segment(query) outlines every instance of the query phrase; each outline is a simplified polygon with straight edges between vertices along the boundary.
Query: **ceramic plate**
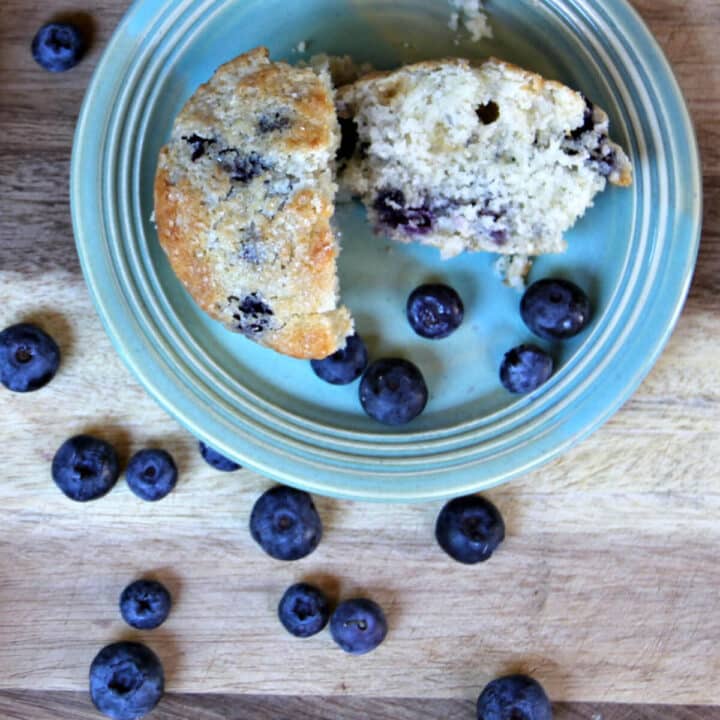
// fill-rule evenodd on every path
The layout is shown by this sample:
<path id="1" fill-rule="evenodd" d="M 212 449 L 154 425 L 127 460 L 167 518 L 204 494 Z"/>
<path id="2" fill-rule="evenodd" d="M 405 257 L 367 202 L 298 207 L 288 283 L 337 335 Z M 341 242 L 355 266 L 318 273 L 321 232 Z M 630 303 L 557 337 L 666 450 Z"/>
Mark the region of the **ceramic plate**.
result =
<path id="1" fill-rule="evenodd" d="M 495 37 L 478 43 L 448 29 L 449 5 L 443 0 L 137 0 L 118 27 L 93 78 L 77 126 L 72 165 L 71 196 L 77 247 L 91 295 L 119 354 L 155 399 L 193 433 L 232 458 L 273 478 L 315 492 L 362 499 L 413 500 L 444 497 L 483 489 L 528 471 L 559 454 L 600 425 L 630 396 L 657 358 L 677 318 L 688 288 L 699 242 L 701 190 L 696 144 L 686 108 L 667 62 L 641 20 L 623 0 L 511 0 L 487 3 Z M 364 415 L 357 399 L 358 386 L 332 387 L 316 378 L 307 362 L 282 357 L 220 327 L 200 312 L 170 270 L 151 222 L 153 180 L 158 149 L 168 138 L 175 115 L 195 88 L 231 57 L 263 43 L 275 58 L 295 62 L 316 53 L 347 54 L 383 69 L 438 56 L 499 56 L 582 90 L 610 113 L 613 137 L 629 150 L 636 172 L 632 189 L 609 188 L 569 234 L 569 252 L 537 260 L 530 279 L 556 274 L 573 280 L 588 290 L 596 312 L 591 326 L 575 340 L 549 348 L 559 365 L 553 379 L 531 396 L 514 397 L 501 388 L 496 374 L 504 351 L 531 338 L 518 315 L 519 294 L 499 283 L 489 254 L 468 254 L 443 263 L 433 248 L 395 244 L 371 234 L 360 205 L 342 206 L 336 214 L 344 245 L 339 264 L 343 297 L 374 357 L 402 354 L 422 368 L 431 394 L 425 413 L 400 430 L 379 425 Z M 466 319 L 460 330 L 444 341 L 422 340 L 411 331 L 404 316 L 405 299 L 415 285 L 437 279 L 456 287 L 465 301 Z M 308 52 L 296 51 L 303 40 Z"/>

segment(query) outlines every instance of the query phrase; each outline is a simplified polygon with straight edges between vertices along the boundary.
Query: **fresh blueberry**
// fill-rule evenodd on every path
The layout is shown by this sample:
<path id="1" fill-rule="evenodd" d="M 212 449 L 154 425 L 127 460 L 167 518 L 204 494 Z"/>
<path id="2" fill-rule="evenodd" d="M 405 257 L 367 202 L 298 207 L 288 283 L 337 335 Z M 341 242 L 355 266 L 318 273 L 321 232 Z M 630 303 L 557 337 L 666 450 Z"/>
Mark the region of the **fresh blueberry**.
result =
<path id="1" fill-rule="evenodd" d="M 538 388 L 550 378 L 553 372 L 554 364 L 552 359 L 543 349 L 531 344 L 523 344 L 512 349 L 506 353 L 501 364 L 499 374 L 502 385 L 510 392 L 518 394 L 528 393 Z"/>
<path id="2" fill-rule="evenodd" d="M 0 380 L 5 387 L 14 392 L 25 392 L 37 390 L 49 382 L 55 375 L 60 363 L 60 351 L 53 338 L 36 326 L 28 323 L 20 323 L 6 328 L 0 332 Z"/>
<path id="3" fill-rule="evenodd" d="M 430 339 L 442 339 L 453 333 L 461 325 L 464 314 L 464 308 L 461 298 L 453 288 L 443 284 L 423 284 L 415 289 L 409 296 L 406 307 L 406 312 L 409 323 L 415 332 L 422 337 Z"/>
<path id="4" fill-rule="evenodd" d="M 87 435 L 77 435 L 64 442 L 56 452 L 52 462 L 51 470 L 53 479 L 57 486 L 68 498 L 80 502 L 84 502 L 96 499 L 106 494 L 115 484 L 119 475 L 119 461 L 115 449 L 106 441 Z"/>
<path id="5" fill-rule="evenodd" d="M 322 523 L 310 495 L 306 492 L 283 486 L 277 486 L 266 491 L 255 503 L 250 516 L 250 530 L 253 538 L 267 554 L 274 558 L 287 561 L 300 559 L 312 553 L 319 544 L 322 534 Z"/>
<path id="6" fill-rule="evenodd" d="M 203 442 L 199 440 L 199 448 L 201 455 L 206 462 L 215 469 L 224 472 L 231 472 L 240 469 L 241 465 L 224 456 Z"/>
<path id="7" fill-rule="evenodd" d="M 41 27 L 33 38 L 31 48 L 33 57 L 37 63 L 47 70 L 54 72 L 60 72 L 68 70 L 76 65 L 82 57 L 85 51 L 85 41 L 79 29 L 74 25 L 67 23 L 50 23 Z"/>
<path id="8" fill-rule="evenodd" d="M 529 286 L 523 295 L 520 306 L 521 317 L 530 330 L 543 339 L 561 340 L 575 336 L 587 326 L 591 315 L 590 302 L 586 293 L 575 284 L 563 279 L 547 278 L 538 281 Z"/>
<path id="9" fill-rule="evenodd" d="M 362 407 L 369 416 L 382 423 L 389 425 L 399 425 L 407 423 L 420 414 L 427 403 L 428 393 L 424 379 L 419 369 L 412 363 L 403 359 L 388 358 L 375 361 L 367 368 L 360 383 L 359 394 Z"/>
<path id="10" fill-rule="evenodd" d="M 324 628 L 329 618 L 329 603 L 323 592 L 317 588 L 307 583 L 299 583 L 293 585 L 286 590 L 280 601 L 278 608 L 278 614 L 280 621 L 287 631 L 297 637 L 306 638 L 316 634 Z"/>
<path id="11" fill-rule="evenodd" d="M 162 665 L 155 653 L 143 644 L 132 642 L 119 642 L 104 647 L 95 657 L 90 668 L 89 679 L 90 695 L 95 706 L 100 712 L 114 720 L 139 720 L 152 710 L 159 703 L 164 691 L 164 673 Z"/>
<path id="12" fill-rule="evenodd" d="M 172 457 L 167 451 L 160 449 L 143 449 L 135 454 L 130 460 L 126 469 L 126 480 L 132 492 L 143 500 L 154 501 L 161 499 L 171 492 L 175 486 L 178 474 L 176 465 Z"/>
<path id="13" fill-rule="evenodd" d="M 477 704 L 477 720 L 552 720 L 552 711 L 551 704 L 542 686 L 536 680 L 524 675 L 510 675 L 493 680 L 484 689 L 479 697 Z"/>
<path id="14" fill-rule="evenodd" d="M 336 385 L 342 385 L 351 383 L 361 375 L 367 366 L 368 362 L 368 353 L 365 344 L 358 334 L 347 337 L 345 346 L 331 355 L 321 360 L 311 360 L 310 363 L 313 370 L 318 377 L 327 382 Z"/>
<path id="15" fill-rule="evenodd" d="M 380 606 L 372 600 L 361 598 L 344 601 L 339 604 L 330 619 L 330 631 L 333 639 L 345 652 L 357 655 L 364 654 L 373 650 L 381 644 L 387 635 L 387 622 Z"/>
<path id="16" fill-rule="evenodd" d="M 444 506 L 438 515 L 435 531 L 437 541 L 442 549 L 451 557 L 457 561 L 466 564 L 473 564 L 485 561 L 490 557 L 504 539 L 505 535 L 505 526 L 501 514 L 493 504 L 480 496 L 473 495 L 453 499 Z"/>
<path id="17" fill-rule="evenodd" d="M 119 604 L 122 617 L 129 625 L 137 629 L 148 630 L 156 628 L 162 624 L 168 617 L 171 607 L 171 596 L 168 590 L 158 581 L 141 579 L 132 583 L 125 588 L 121 594 Z"/>

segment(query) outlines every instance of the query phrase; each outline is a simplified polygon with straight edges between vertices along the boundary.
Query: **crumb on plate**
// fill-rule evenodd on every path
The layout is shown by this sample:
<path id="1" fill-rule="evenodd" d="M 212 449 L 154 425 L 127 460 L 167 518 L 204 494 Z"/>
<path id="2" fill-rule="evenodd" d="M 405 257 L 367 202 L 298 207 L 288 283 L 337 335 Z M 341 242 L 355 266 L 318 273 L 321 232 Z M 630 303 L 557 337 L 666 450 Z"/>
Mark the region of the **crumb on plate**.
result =
<path id="1" fill-rule="evenodd" d="M 493 38 L 493 32 L 484 9 L 482 0 L 449 0 L 450 6 L 455 9 L 450 16 L 448 27 L 454 32 L 458 32 L 461 21 L 463 26 L 471 36 L 472 42 L 477 42 L 484 38 Z"/>

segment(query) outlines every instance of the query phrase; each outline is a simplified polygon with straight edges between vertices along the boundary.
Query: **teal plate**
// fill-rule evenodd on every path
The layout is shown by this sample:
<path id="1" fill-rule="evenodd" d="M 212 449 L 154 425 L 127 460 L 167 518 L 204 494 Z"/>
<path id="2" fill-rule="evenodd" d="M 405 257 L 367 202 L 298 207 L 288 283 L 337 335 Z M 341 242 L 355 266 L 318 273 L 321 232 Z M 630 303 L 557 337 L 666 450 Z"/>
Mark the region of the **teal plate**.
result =
<path id="1" fill-rule="evenodd" d="M 460 40 L 448 28 L 449 7 L 444 0 L 137 0 L 119 26 L 90 84 L 77 128 L 72 162 L 71 201 L 77 248 L 91 295 L 118 353 L 154 398 L 192 433 L 232 458 L 279 481 L 320 493 L 360 499 L 405 501 L 445 497 L 484 489 L 536 468 L 597 428 L 629 397 L 652 366 L 671 333 L 689 287 L 700 235 L 701 178 L 693 129 L 672 72 L 646 27 L 624 0 L 508 0 L 490 4 L 495 39 L 476 44 Z M 581 89 L 609 112 L 613 137 L 629 150 L 636 172 L 632 189 L 609 188 L 569 235 L 569 252 L 537 260 L 531 278 L 559 274 L 589 289 L 596 313 L 590 328 L 572 342 L 552 347 L 560 369 L 537 393 L 519 399 L 500 388 L 496 371 L 505 350 L 530 338 L 519 317 L 517 292 L 499 284 L 490 254 L 468 254 L 443 263 L 433 248 L 398 245 L 371 235 L 359 205 L 340 206 L 336 217 L 344 241 L 339 263 L 343 296 L 374 356 L 402 354 L 419 364 L 431 394 L 425 413 L 402 429 L 385 428 L 366 417 L 359 406 L 356 385 L 334 388 L 316 378 L 307 362 L 282 357 L 218 326 L 200 312 L 170 270 L 150 221 L 156 157 L 182 104 L 219 64 L 257 45 L 268 45 L 274 59 L 300 60 L 294 49 L 304 39 L 309 53 L 347 54 L 381 68 L 438 56 L 499 56 Z M 467 306 L 465 324 L 446 341 L 426 341 L 414 335 L 403 316 L 407 294 L 417 285 L 431 279 L 446 281 L 460 292 Z"/>

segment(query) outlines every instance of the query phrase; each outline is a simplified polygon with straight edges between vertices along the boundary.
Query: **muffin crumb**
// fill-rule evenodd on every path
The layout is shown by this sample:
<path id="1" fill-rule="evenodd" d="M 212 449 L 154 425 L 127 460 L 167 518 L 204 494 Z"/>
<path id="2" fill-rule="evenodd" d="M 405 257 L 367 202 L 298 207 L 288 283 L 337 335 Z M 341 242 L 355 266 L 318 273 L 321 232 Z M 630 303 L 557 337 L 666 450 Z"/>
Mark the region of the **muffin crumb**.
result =
<path id="1" fill-rule="evenodd" d="M 470 34 L 472 42 L 477 42 L 485 38 L 492 39 L 493 35 L 493 31 L 483 6 L 482 0 L 449 0 L 449 4 L 454 9 L 450 16 L 448 27 L 454 32 L 458 32 L 461 22 L 466 31 Z"/>

